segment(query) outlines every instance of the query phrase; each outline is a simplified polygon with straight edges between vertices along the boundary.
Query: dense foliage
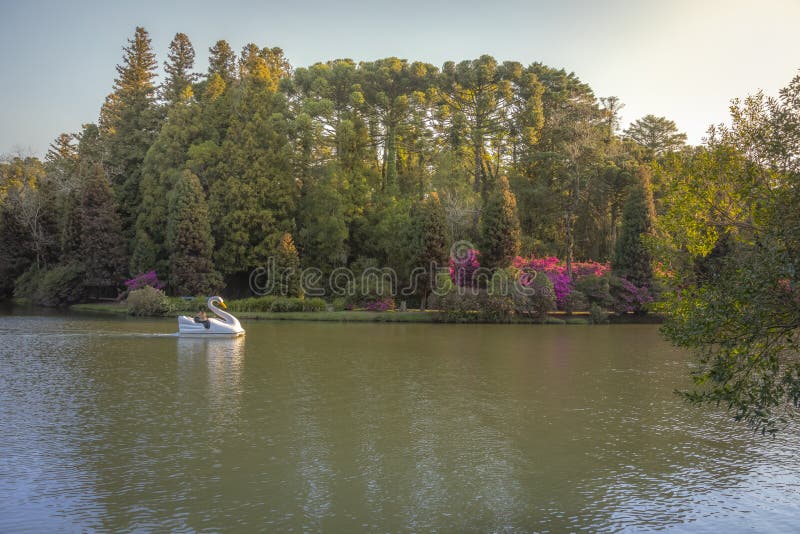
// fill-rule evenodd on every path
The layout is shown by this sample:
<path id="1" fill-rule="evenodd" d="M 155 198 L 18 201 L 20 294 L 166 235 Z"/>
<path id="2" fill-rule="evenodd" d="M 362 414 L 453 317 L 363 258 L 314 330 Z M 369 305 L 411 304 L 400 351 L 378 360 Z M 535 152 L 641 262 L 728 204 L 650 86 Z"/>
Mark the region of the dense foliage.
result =
<path id="1" fill-rule="evenodd" d="M 707 146 L 658 167 L 661 182 L 667 184 L 664 212 L 658 223 L 662 232 L 657 245 L 670 285 L 664 308 L 671 316 L 663 331 L 671 341 L 697 352 L 699 365 L 694 372 L 697 389 L 686 394 L 690 400 L 726 405 L 737 417 L 764 432 L 775 432 L 795 418 L 800 404 L 800 297 L 800 192 L 797 187 L 800 172 L 800 75 L 774 99 L 760 93 L 732 104 L 732 125 L 711 128 Z"/>
<path id="2" fill-rule="evenodd" d="M 570 278 L 573 263 L 583 258 L 612 259 L 623 206 L 635 167 L 653 157 L 650 150 L 617 135 L 619 99 L 598 97 L 573 74 L 537 63 L 528 66 L 487 56 L 437 66 L 392 57 L 359 63 L 344 58 L 292 69 L 280 49 L 247 44 L 238 55 L 222 39 L 209 49 L 209 69 L 203 74 L 194 71 L 195 51 L 188 36 L 178 32 L 170 44 L 161 85 L 157 84 L 157 61 L 147 30 L 138 27 L 124 49 L 112 90 L 101 109 L 98 126 L 88 124 L 78 134 L 64 134 L 54 142 L 46 162 L 16 158 L 2 164 L 0 199 L 2 295 L 11 295 L 15 279 L 33 266 L 41 270 L 70 260 L 86 264 L 83 246 L 94 246 L 82 226 L 94 224 L 80 216 L 85 189 L 101 167 L 114 193 L 103 217 L 114 219 L 104 235 L 123 234 L 105 266 L 84 265 L 97 295 L 120 287 L 125 275 L 155 271 L 171 294 L 202 293 L 224 284 L 231 294 L 246 295 L 249 272 L 281 256 L 293 266 L 318 268 L 325 276 L 337 268 L 372 262 L 395 270 L 403 284 L 411 281 L 419 267 L 443 264 L 453 239 L 479 245 L 485 267 L 506 267 L 518 253 L 564 257 Z M 413 298 L 424 303 L 434 276 L 426 270 Z M 297 260 L 286 257 L 287 234 Z M 289 279 L 290 293 L 299 294 L 295 281 Z M 678 145 L 657 149 L 660 156 Z"/>
<path id="3" fill-rule="evenodd" d="M 698 352 L 697 390 L 686 394 L 691 400 L 724 403 L 756 428 L 773 432 L 795 415 L 800 403 L 800 188 L 800 76 L 773 99 L 760 93 L 732 104 L 732 126 L 711 128 L 705 147 L 685 147 L 686 138 L 668 118 L 646 115 L 619 135 L 619 98 L 599 98 L 574 74 L 538 63 L 499 62 L 491 55 L 437 66 L 393 57 L 358 63 L 342 58 L 293 69 L 279 49 L 247 44 L 238 56 L 223 39 L 210 48 L 207 73 L 194 72 L 195 51 L 188 36 L 179 32 L 170 44 L 163 84 L 156 85 L 156 58 L 146 29 L 135 28 L 97 122 L 57 137 L 45 158 L 7 157 L 0 165 L 0 299 L 15 295 L 43 305 L 59 305 L 97 297 L 113 297 L 126 286 L 133 314 L 173 309 L 167 295 L 207 293 L 224 286 L 227 295 L 249 295 L 250 272 L 270 263 L 285 274 L 271 295 L 241 305 L 261 309 L 321 309 L 323 300 L 303 299 L 298 269 L 316 268 L 320 279 L 347 266 L 355 276 L 386 267 L 396 274 L 396 284 L 413 288 L 403 299 L 442 308 L 452 320 L 510 320 L 515 314 L 541 318 L 554 306 L 569 313 L 588 309 L 594 322 L 604 322 L 607 311 L 643 314 L 657 304 L 671 318 L 663 330 L 674 343 Z M 347 297 L 319 284 L 320 294 L 340 306 L 393 309 L 396 295 L 373 278 L 347 280 Z M 493 291 L 505 279 L 522 280 L 534 293 L 506 295 Z"/>

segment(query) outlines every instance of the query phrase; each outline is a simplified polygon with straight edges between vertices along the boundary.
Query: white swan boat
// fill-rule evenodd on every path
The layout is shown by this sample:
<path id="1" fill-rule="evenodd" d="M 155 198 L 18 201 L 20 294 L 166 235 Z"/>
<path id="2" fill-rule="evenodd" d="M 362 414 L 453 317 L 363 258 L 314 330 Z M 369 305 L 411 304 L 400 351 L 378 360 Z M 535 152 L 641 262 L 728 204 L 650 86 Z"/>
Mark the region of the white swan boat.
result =
<path id="1" fill-rule="evenodd" d="M 214 312 L 220 318 L 208 318 L 206 323 L 200 322 L 196 322 L 193 317 L 185 316 L 178 316 L 179 336 L 210 337 L 236 337 L 244 335 L 245 331 L 241 326 L 239 320 L 229 313 L 222 310 L 227 308 L 222 298 L 218 296 L 213 296 L 208 299 L 207 304 L 208 309 Z M 216 306 L 218 303 L 223 309 Z"/>

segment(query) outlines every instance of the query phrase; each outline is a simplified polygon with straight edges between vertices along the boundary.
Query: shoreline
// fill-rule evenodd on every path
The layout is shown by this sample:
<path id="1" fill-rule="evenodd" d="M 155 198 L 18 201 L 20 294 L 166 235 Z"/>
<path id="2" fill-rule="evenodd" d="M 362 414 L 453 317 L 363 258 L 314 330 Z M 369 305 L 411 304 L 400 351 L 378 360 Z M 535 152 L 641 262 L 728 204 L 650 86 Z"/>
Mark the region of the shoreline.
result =
<path id="1" fill-rule="evenodd" d="M 543 320 L 536 320 L 524 317 L 515 317 L 508 321 L 458 321 L 448 320 L 445 314 L 439 311 L 387 311 L 379 312 L 354 310 L 346 311 L 282 312 L 239 312 L 235 314 L 239 319 L 252 320 L 336 322 L 413 323 L 468 324 L 523 324 L 534 325 L 539 324 L 562 325 L 591 325 L 588 312 L 573 312 L 570 316 L 563 312 L 552 312 Z M 74 312 L 113 315 L 129 317 L 126 306 L 119 304 L 85 303 L 71 305 L 67 309 Z M 611 314 L 608 317 L 608 324 L 659 324 L 663 322 L 663 317 L 653 314 L 639 316 L 630 314 L 622 316 Z M 173 318 L 181 313 L 176 311 L 174 315 L 160 316 L 150 316 L 150 318 Z"/>

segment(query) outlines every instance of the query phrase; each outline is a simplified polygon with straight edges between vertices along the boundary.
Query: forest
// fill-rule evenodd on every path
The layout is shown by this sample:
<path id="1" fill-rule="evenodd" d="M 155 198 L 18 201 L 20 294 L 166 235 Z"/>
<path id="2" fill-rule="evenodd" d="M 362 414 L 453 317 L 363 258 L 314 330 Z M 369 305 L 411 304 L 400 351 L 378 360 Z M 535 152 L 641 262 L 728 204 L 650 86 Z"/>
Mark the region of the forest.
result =
<path id="1" fill-rule="evenodd" d="M 1 168 L 2 296 L 32 297 L 43 304 L 63 304 L 98 296 L 115 297 L 127 278 L 154 270 L 172 295 L 196 295 L 225 288 L 232 295 L 245 296 L 249 274 L 272 257 L 327 273 L 339 267 L 387 266 L 406 279 L 415 266 L 447 263 L 452 242 L 473 243 L 484 267 L 505 268 L 522 259 L 558 257 L 570 277 L 576 260 L 615 261 L 615 270 L 649 286 L 651 275 L 631 271 L 646 253 L 637 236 L 652 225 L 652 195 L 657 207 L 663 184 L 649 179 L 659 162 L 683 150 L 685 138 L 670 120 L 648 115 L 619 133 L 619 98 L 599 98 L 576 75 L 538 63 L 499 62 L 490 56 L 437 66 L 395 58 L 357 63 L 345 58 L 293 69 L 280 49 L 247 44 L 237 55 L 223 39 L 210 48 L 206 74 L 194 72 L 195 51 L 188 37 L 179 32 L 170 44 L 163 83 L 157 83 L 157 61 L 147 31 L 139 27 L 124 48 L 112 91 L 101 108 L 99 120 L 55 139 L 44 161 L 29 157 L 7 157 Z M 645 188 L 638 211 L 626 238 L 623 214 L 631 190 Z"/>
<path id="2" fill-rule="evenodd" d="M 251 297 L 251 274 L 272 260 L 283 269 L 313 268 L 326 275 L 346 267 L 357 273 L 372 268 L 390 268 L 404 282 L 421 266 L 423 282 L 407 302 L 491 321 L 511 314 L 540 315 L 554 308 L 640 314 L 655 310 L 667 316 L 662 331 L 675 344 L 699 354 L 691 401 L 726 404 L 739 418 L 768 433 L 782 427 L 800 405 L 800 153 L 800 74 L 773 98 L 760 92 L 730 102 L 730 124 L 711 126 L 702 146 L 686 146 L 686 138 L 668 118 L 646 115 L 620 132 L 620 98 L 598 96 L 573 73 L 538 63 L 501 62 L 488 55 L 438 66 L 393 57 L 360 63 L 342 59 L 293 68 L 280 49 L 247 44 L 237 55 L 223 39 L 209 49 L 207 73 L 194 71 L 195 51 L 188 37 L 179 32 L 170 44 L 163 82 L 157 83 L 157 62 L 147 30 L 138 27 L 124 49 L 112 90 L 100 109 L 98 121 L 56 138 L 44 159 L 9 155 L 0 165 L 0 296 L 51 306 L 125 295 L 126 288 L 153 287 L 175 296 L 205 295 L 219 290 L 232 297 Z M 495 278 L 474 276 L 483 267 L 518 277 L 520 273 L 546 273 L 527 282 L 543 291 L 517 302 L 491 296 Z M 362 286 L 361 299 L 346 305 L 383 310 L 395 305 L 393 296 Z M 442 277 L 447 284 L 483 290 L 476 298 L 431 295 L 432 280 Z M 302 300 L 303 286 L 288 278 L 275 290 Z"/>

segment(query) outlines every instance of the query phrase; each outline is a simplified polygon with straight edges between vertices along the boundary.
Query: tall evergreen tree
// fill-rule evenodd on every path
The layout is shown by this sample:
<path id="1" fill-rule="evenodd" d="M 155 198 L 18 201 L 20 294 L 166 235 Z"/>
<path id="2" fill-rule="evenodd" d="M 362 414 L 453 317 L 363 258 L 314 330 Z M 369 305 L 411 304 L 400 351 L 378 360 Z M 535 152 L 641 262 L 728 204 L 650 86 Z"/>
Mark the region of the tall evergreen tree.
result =
<path id="1" fill-rule="evenodd" d="M 517 204 L 515 195 L 510 189 L 509 183 L 506 177 L 502 176 L 498 181 L 498 187 L 489 197 L 485 205 L 481 219 L 481 256 L 483 266 L 491 268 L 503 268 L 509 266 L 515 256 L 519 253 L 520 241 L 520 225 L 517 210 Z"/>
<path id="2" fill-rule="evenodd" d="M 203 132 L 197 123 L 198 107 L 181 101 L 172 107 L 164 124 L 144 159 L 139 189 L 140 203 L 135 228 L 135 235 L 131 257 L 131 272 L 145 272 L 153 269 L 169 279 L 169 251 L 167 245 L 165 221 L 168 216 L 169 196 L 186 164 L 189 148 L 203 138 Z"/>
<path id="3" fill-rule="evenodd" d="M 678 150 L 686 144 L 687 137 L 685 133 L 679 133 L 676 123 L 664 117 L 658 117 L 650 114 L 632 123 L 624 132 L 625 136 L 648 150 L 651 156 L 660 156 L 665 153 Z"/>
<path id="4" fill-rule="evenodd" d="M 104 170 L 101 165 L 94 165 L 84 187 L 81 205 L 80 228 L 80 250 L 81 260 L 85 268 L 85 286 L 98 295 L 111 294 L 111 290 L 120 286 L 126 274 L 127 260 L 121 220 L 117 212 L 115 198 Z"/>
<path id="5" fill-rule="evenodd" d="M 166 79 L 162 89 L 163 98 L 170 104 L 186 101 L 193 97 L 193 84 L 197 79 L 197 74 L 192 72 L 195 56 L 195 51 L 188 37 L 183 33 L 177 33 L 170 44 L 169 48 L 168 59 L 164 64 L 164 69 L 166 73 Z"/>
<path id="6" fill-rule="evenodd" d="M 212 263 L 213 243 L 207 205 L 201 184 L 197 176 L 188 171 L 182 171 L 169 198 L 169 212 L 167 228 L 167 242 L 170 253 L 169 260 L 169 281 L 171 292 L 180 295 L 207 295 L 221 288 L 221 277 L 214 269 Z"/>
<path id="7" fill-rule="evenodd" d="M 623 209 L 621 232 L 617 243 L 612 267 L 617 274 L 625 277 L 637 286 L 652 288 L 653 282 L 653 272 L 651 255 L 645 245 L 643 237 L 652 233 L 654 227 L 655 213 L 652 190 L 650 183 L 649 172 L 645 166 L 640 166 L 637 172 L 637 182 L 631 188 Z"/>
<path id="8" fill-rule="evenodd" d="M 283 296 L 294 297 L 300 297 L 302 293 L 300 282 L 300 259 L 292 237 L 290 233 L 285 233 L 280 237 L 275 254 L 276 282 L 279 282 L 276 288 L 278 294 Z"/>
<path id="9" fill-rule="evenodd" d="M 134 36 L 124 48 L 123 62 L 116 67 L 117 73 L 112 93 L 107 96 L 100 113 L 100 126 L 106 153 L 104 162 L 118 201 L 125 236 L 129 240 L 133 239 L 136 214 L 140 200 L 139 190 L 142 162 L 160 127 L 160 111 L 156 104 L 156 88 L 154 84 L 157 64 L 149 35 L 143 27 L 137 27 Z"/>
<path id="10" fill-rule="evenodd" d="M 418 278 L 420 294 L 422 298 L 421 305 L 422 309 L 426 308 L 427 298 L 431 292 L 433 282 L 439 269 L 447 260 L 449 245 L 446 216 L 444 209 L 436 192 L 432 192 L 421 202 L 412 208 L 410 223 L 411 235 L 409 251 L 412 269 L 423 268 L 424 274 Z"/>
<path id="11" fill-rule="evenodd" d="M 215 166 L 216 180 L 209 185 L 209 209 L 214 222 L 213 231 L 217 248 L 215 259 L 218 269 L 226 276 L 245 275 L 255 267 L 264 266 L 282 234 L 294 230 L 295 205 L 299 187 L 293 176 L 292 159 L 291 126 L 285 97 L 274 90 L 278 83 L 271 77 L 269 68 L 251 70 L 230 97 L 235 102 L 231 108 L 230 126 L 218 152 Z"/>
<path id="12" fill-rule="evenodd" d="M 231 84 L 236 79 L 236 55 L 228 42 L 224 40 L 218 40 L 209 50 L 210 55 L 209 58 L 208 77 L 209 79 L 215 75 L 219 77 L 226 86 Z"/>

